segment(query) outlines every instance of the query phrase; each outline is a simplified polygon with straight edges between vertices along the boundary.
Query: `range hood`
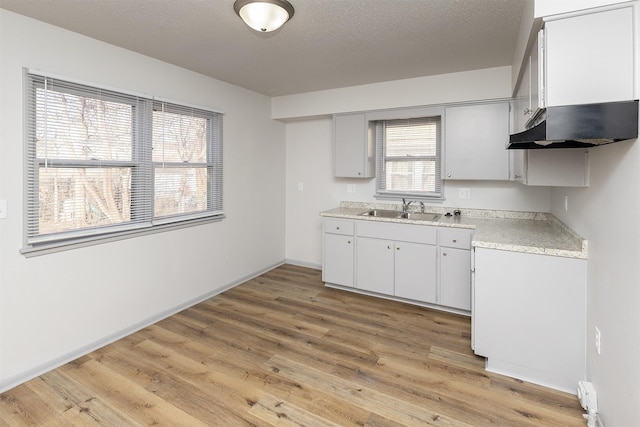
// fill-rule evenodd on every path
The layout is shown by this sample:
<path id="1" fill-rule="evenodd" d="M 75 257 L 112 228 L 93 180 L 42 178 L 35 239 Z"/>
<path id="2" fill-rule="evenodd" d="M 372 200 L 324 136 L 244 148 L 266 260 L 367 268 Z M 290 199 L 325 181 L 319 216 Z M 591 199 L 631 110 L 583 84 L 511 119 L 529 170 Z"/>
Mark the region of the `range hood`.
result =
<path id="1" fill-rule="evenodd" d="M 638 100 L 618 102 L 549 107 L 541 111 L 535 125 L 523 132 L 511 135 L 506 149 L 576 148 L 596 146 L 631 139 L 638 137 Z"/>

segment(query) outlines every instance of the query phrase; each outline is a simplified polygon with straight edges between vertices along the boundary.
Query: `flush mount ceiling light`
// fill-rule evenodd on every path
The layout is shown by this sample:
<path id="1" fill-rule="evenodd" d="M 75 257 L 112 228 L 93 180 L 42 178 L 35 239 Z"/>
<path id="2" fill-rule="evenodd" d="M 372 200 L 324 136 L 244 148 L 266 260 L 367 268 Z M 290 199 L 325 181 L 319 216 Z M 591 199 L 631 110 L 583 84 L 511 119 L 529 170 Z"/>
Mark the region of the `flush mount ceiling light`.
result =
<path id="1" fill-rule="evenodd" d="M 287 0 L 236 0 L 234 4 L 234 10 L 247 25 L 256 31 L 265 32 L 273 31 L 279 28 L 294 15 L 294 8 Z"/>

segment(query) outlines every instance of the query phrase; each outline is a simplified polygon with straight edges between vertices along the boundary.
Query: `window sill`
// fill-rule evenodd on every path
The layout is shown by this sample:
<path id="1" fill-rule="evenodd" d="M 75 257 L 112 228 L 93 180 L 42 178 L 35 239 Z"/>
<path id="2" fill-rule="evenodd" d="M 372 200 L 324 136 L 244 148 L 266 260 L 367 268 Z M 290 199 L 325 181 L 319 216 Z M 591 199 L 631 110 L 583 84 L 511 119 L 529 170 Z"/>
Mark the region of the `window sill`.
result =
<path id="1" fill-rule="evenodd" d="M 169 231 L 192 227 L 221 221 L 225 218 L 224 214 L 215 216 L 191 220 L 175 223 L 165 224 L 147 228 L 127 231 L 123 231 L 97 236 L 92 236 L 81 238 L 54 242 L 25 247 L 19 252 L 27 258 L 81 248 L 91 246 L 148 235 Z"/>

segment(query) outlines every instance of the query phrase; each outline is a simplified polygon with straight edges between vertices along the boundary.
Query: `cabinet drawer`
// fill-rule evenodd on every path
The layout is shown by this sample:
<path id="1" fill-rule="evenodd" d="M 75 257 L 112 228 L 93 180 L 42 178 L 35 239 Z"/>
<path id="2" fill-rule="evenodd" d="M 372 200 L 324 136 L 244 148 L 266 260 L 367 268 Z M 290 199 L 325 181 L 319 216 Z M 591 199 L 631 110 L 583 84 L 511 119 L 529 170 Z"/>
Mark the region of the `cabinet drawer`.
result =
<path id="1" fill-rule="evenodd" d="M 359 221 L 357 224 L 357 235 L 363 237 L 367 237 L 397 241 L 402 241 L 418 243 L 432 244 L 436 244 L 437 240 L 437 228 L 429 226 L 379 222 L 369 221 Z"/>
<path id="2" fill-rule="evenodd" d="M 354 224 L 352 221 L 348 221 L 332 219 L 325 219 L 324 226 L 324 231 L 327 233 L 347 235 L 354 235 Z"/>
<path id="3" fill-rule="evenodd" d="M 439 228 L 438 231 L 439 235 L 438 238 L 439 246 L 444 247 L 456 248 L 463 249 L 471 249 L 471 238 L 472 232 L 468 230 L 464 229 L 446 228 Z"/>

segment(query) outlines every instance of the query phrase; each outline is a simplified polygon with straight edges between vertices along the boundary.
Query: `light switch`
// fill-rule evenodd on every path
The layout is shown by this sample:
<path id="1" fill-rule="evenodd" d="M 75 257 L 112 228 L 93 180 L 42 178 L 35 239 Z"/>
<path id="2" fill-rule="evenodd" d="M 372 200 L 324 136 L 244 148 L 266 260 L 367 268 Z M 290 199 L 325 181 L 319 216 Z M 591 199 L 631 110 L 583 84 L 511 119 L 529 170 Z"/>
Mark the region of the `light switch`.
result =
<path id="1" fill-rule="evenodd" d="M 297 185 L 297 188 L 299 192 L 303 191 L 304 187 L 304 186 L 303 182 L 299 182 Z"/>

